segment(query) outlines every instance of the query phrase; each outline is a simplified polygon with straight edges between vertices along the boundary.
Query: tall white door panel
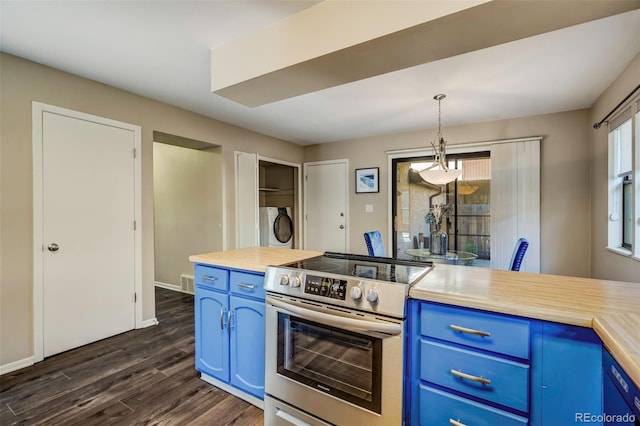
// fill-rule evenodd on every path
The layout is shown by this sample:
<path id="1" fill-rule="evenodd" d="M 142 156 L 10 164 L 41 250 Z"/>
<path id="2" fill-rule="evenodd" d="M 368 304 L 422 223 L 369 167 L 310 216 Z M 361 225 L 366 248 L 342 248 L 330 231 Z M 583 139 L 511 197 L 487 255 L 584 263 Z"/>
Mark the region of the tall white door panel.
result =
<path id="1" fill-rule="evenodd" d="M 258 191 L 258 159 L 256 154 L 251 153 L 235 152 L 235 185 L 236 207 L 236 248 L 253 247 L 259 245 Z"/>
<path id="2" fill-rule="evenodd" d="M 309 250 L 343 252 L 348 252 L 347 234 L 348 226 L 348 160 L 331 161 L 314 163 L 308 163 L 304 164 L 305 174 L 304 190 L 305 206 L 304 212 L 305 218 L 305 249 Z"/>
<path id="3" fill-rule="evenodd" d="M 134 235 L 135 201 L 134 179 L 135 171 L 134 151 L 135 141 L 134 131 L 55 113 L 44 111 L 42 117 L 42 189 L 43 287 L 42 291 L 43 341 L 44 357 L 133 329 L 135 325 L 135 248 Z"/>

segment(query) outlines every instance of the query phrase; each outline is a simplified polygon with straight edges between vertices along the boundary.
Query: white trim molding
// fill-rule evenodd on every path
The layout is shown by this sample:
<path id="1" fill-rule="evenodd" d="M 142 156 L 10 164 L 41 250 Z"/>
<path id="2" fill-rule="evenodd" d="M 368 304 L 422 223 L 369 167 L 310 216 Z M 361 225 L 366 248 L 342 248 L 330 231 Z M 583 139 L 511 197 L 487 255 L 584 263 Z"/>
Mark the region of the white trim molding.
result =
<path id="1" fill-rule="evenodd" d="M 173 291 L 179 292 L 183 292 L 181 287 L 180 285 L 172 284 L 156 281 L 154 283 L 156 288 L 157 287 L 158 287 Z"/>
<path id="2" fill-rule="evenodd" d="M 34 357 L 32 356 L 9 363 L 8 364 L 0 365 L 0 375 L 2 375 L 25 368 L 31 366 L 35 363 L 34 361 Z"/>
<path id="3" fill-rule="evenodd" d="M 147 327 L 159 325 L 159 322 L 156 317 L 153 318 L 145 320 L 142 322 L 140 327 L 137 327 L 137 329 L 147 328 Z"/>

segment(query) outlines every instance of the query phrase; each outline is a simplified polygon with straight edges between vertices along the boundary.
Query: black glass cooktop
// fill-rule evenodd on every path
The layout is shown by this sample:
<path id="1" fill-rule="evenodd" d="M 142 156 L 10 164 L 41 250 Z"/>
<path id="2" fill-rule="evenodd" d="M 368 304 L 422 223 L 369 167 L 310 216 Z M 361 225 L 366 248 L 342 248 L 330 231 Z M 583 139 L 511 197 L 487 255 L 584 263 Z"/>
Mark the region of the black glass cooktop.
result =
<path id="1" fill-rule="evenodd" d="M 357 255 L 331 252 L 325 252 L 323 255 L 287 264 L 282 266 L 322 273 L 329 273 L 347 276 L 372 279 L 411 285 L 428 272 L 434 265 L 430 262 L 420 262 L 394 259 L 390 258 Z"/>

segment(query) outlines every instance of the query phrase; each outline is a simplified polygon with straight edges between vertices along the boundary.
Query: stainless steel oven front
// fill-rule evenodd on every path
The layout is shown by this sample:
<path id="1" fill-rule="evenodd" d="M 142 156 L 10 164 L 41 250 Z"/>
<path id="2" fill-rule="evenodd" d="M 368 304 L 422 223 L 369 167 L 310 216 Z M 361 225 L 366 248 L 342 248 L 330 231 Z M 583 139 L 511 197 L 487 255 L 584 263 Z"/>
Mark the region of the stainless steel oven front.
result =
<path id="1" fill-rule="evenodd" d="M 288 296 L 268 294 L 266 300 L 265 422 L 265 426 L 296 425 L 402 425 L 402 418 L 404 324 L 403 320 Z"/>

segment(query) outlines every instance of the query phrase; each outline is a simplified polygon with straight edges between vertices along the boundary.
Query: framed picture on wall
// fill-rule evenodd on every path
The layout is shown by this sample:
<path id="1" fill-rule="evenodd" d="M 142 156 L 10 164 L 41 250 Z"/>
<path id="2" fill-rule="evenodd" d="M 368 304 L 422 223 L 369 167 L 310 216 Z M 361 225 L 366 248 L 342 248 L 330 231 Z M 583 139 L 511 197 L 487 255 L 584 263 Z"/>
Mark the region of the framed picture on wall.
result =
<path id="1" fill-rule="evenodd" d="M 356 169 L 355 174 L 356 181 L 355 183 L 356 193 L 375 193 L 379 192 L 379 167 L 374 168 Z"/>

